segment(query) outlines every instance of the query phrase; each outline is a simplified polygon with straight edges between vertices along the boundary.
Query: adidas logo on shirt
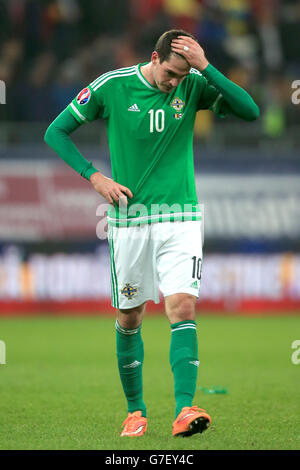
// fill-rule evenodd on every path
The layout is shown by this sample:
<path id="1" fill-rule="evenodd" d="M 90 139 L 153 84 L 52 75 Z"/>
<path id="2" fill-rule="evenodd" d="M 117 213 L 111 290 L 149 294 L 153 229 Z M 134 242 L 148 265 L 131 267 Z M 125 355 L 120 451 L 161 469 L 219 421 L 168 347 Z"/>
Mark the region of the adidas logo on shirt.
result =
<path id="1" fill-rule="evenodd" d="M 140 112 L 140 110 L 138 106 L 136 105 L 138 104 L 134 104 L 128 108 L 128 111 Z"/>

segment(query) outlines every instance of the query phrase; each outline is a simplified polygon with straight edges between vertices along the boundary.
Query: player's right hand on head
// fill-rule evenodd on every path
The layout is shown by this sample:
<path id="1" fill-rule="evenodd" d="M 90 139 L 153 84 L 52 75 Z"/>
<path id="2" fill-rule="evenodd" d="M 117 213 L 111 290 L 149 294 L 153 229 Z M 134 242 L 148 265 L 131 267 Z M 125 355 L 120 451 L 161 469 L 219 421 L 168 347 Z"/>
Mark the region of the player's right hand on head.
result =
<path id="1" fill-rule="evenodd" d="M 132 198 L 133 195 L 129 188 L 126 187 L 101 174 L 100 172 L 96 172 L 91 175 L 90 180 L 95 190 L 100 194 L 107 200 L 109 204 L 114 205 L 114 201 L 119 205 L 127 206 L 127 197 Z"/>

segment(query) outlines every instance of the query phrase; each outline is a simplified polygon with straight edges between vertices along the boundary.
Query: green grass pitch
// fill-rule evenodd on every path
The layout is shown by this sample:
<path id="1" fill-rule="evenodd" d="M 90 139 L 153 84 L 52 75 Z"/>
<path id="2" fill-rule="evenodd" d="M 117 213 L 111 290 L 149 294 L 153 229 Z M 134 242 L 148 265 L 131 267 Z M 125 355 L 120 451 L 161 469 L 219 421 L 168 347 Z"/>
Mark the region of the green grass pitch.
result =
<path id="1" fill-rule="evenodd" d="M 165 316 L 145 316 L 142 332 L 145 349 L 144 374 L 144 396 L 148 409 L 148 432 L 141 438 L 120 438 L 121 425 L 126 416 L 126 405 L 119 380 L 115 352 L 114 317 L 41 317 L 0 319 L 0 339 L 6 343 L 6 364 L 0 366 L 0 449 L 73 449 L 136 450 L 275 449 L 300 449 L 300 366 L 292 363 L 292 342 L 300 337 L 300 316 L 252 317 L 199 315 L 197 319 L 200 363 L 195 404 L 208 410 L 212 418 L 212 425 L 205 433 L 186 438 L 173 438 L 171 433 L 174 414 L 173 384 L 168 359 L 169 351 L 170 329 Z M 204 394 L 200 386 L 208 387 L 219 386 L 227 388 L 228 394 Z"/>

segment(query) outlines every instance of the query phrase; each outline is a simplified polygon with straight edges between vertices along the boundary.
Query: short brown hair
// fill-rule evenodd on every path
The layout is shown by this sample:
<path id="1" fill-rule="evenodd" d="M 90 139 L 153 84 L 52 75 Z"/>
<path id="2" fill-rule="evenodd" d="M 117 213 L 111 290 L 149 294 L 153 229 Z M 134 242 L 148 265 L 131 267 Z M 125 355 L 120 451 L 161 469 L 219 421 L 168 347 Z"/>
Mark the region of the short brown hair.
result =
<path id="1" fill-rule="evenodd" d="M 155 46 L 155 50 L 158 54 L 160 59 L 160 63 L 161 63 L 168 60 L 170 55 L 173 53 L 171 47 L 171 41 L 179 36 L 187 36 L 197 41 L 195 37 L 191 34 L 183 30 L 177 29 L 173 29 L 168 31 L 167 31 L 161 35 L 157 41 Z M 181 54 L 175 53 L 177 54 L 181 56 Z"/>

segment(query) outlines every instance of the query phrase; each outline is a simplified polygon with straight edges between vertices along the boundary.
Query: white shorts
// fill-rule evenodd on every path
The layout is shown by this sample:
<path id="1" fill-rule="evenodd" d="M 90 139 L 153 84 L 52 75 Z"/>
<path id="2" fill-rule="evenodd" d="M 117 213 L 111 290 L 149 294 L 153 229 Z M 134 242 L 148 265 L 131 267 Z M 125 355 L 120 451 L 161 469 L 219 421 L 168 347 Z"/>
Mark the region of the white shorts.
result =
<path id="1" fill-rule="evenodd" d="M 108 238 L 110 250 L 111 270 L 111 284 L 112 306 L 121 309 L 127 309 L 139 306 L 150 299 L 159 304 L 159 289 L 164 297 L 178 293 L 187 293 L 198 297 L 199 293 L 202 265 L 202 238 L 201 221 L 177 221 L 175 222 L 163 222 L 130 227 L 108 227 Z"/>

